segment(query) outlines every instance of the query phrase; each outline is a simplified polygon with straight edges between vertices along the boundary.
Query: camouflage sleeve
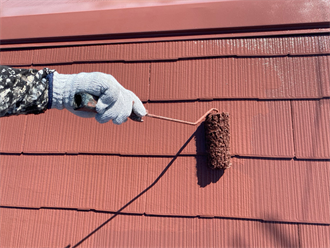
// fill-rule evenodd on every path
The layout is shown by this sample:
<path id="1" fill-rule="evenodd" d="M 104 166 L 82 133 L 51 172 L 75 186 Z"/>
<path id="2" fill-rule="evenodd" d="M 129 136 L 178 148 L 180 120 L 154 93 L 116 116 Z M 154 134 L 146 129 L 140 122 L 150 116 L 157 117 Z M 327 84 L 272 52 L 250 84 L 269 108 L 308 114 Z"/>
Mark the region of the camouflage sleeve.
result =
<path id="1" fill-rule="evenodd" d="M 51 100 L 49 95 L 51 88 L 50 81 L 52 81 L 52 73 L 56 70 L 51 70 L 47 68 L 41 70 L 31 69 L 16 69 L 6 66 L 0 66 L 0 117 L 13 115 L 28 114 L 37 114 L 45 112 Z"/>

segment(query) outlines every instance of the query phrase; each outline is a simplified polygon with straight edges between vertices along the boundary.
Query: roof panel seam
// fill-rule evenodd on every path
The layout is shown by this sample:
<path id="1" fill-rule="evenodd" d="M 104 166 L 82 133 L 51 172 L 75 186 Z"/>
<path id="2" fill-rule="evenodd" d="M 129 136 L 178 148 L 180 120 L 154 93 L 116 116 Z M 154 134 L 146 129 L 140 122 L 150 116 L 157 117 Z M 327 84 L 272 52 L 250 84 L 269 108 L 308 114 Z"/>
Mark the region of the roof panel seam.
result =
<path id="1" fill-rule="evenodd" d="M 1 152 L 0 150 L 0 155 L 14 155 L 37 156 L 52 156 L 56 155 L 59 156 L 77 156 L 81 155 L 86 156 L 106 156 L 129 157 L 152 158 L 164 158 L 187 157 L 193 157 L 204 156 L 208 155 L 205 152 L 176 154 L 151 154 L 153 153 L 147 154 L 142 154 L 122 153 L 118 153 L 96 152 L 50 152 L 44 151 L 13 153 L 15 152 Z M 232 154 L 232 158 L 236 157 L 237 158 L 262 159 L 285 160 L 289 160 L 294 158 L 291 156 L 268 156 L 246 155 Z"/>
<path id="2" fill-rule="evenodd" d="M 14 209 L 27 210 L 45 210 L 68 211 L 88 212 L 112 214 L 118 215 L 141 216 L 156 218 L 186 218 L 190 219 L 194 218 L 201 219 L 222 219 L 233 220 L 252 221 L 264 223 L 290 224 L 302 224 L 309 225 L 326 226 L 330 226 L 330 223 L 310 222 L 283 221 L 268 220 L 266 219 L 248 218 L 236 217 L 226 216 L 192 215 L 187 215 L 165 214 L 152 214 L 148 213 L 124 212 L 108 211 L 104 210 L 90 209 L 72 208 L 50 207 L 17 206 L 1 205 L 0 204 L 0 208 Z"/>
<path id="3" fill-rule="evenodd" d="M 129 154 L 111 153 L 97 152 L 19 152 L 21 153 L 15 152 L 6 152 L 0 151 L 0 155 L 7 156 L 13 155 L 14 156 L 18 156 L 22 155 L 27 156 L 110 156 L 140 158 L 166 158 L 187 157 L 205 157 L 207 153 L 187 154 Z M 301 157 L 297 158 L 296 156 L 292 157 L 293 156 L 270 156 L 244 155 L 232 154 L 231 158 L 243 159 L 260 160 L 281 160 L 285 161 L 289 160 L 300 161 L 311 161 L 320 162 L 324 161 L 325 162 L 330 161 L 330 158 L 317 158 Z"/>
<path id="4" fill-rule="evenodd" d="M 175 58 L 147 59 L 149 58 L 143 59 L 111 59 L 89 60 L 74 60 L 54 62 L 55 61 L 49 62 L 39 62 L 33 60 L 31 64 L 27 63 L 11 62 L 6 65 L 16 66 L 34 66 L 32 65 L 38 66 L 61 65 L 86 64 L 111 63 L 150 63 L 155 62 L 153 63 L 166 62 L 175 62 L 180 61 L 209 59 L 228 58 L 269 58 L 292 57 L 312 57 L 329 56 L 330 53 L 327 52 L 323 53 L 299 53 L 295 54 L 291 53 L 283 54 L 258 54 L 254 55 L 248 54 L 231 54 L 213 55 L 215 56 L 210 55 L 188 56 L 183 56 Z"/>

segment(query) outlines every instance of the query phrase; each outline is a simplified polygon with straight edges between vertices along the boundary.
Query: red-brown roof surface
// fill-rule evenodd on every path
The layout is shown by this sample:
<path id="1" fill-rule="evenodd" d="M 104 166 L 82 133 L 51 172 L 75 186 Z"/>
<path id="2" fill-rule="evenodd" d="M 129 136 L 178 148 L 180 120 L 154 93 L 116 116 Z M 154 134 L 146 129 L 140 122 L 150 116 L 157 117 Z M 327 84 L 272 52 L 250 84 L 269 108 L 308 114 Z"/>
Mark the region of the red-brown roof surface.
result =
<path id="1" fill-rule="evenodd" d="M 240 31 L 233 36 L 194 39 L 138 42 L 134 39 L 116 43 L 87 44 L 93 39 L 64 45 L 64 40 L 42 40 L 31 43 L 17 40 L 6 41 L 1 50 L 1 64 L 27 68 L 52 68 L 61 73 L 73 73 L 99 71 L 112 74 L 126 87 L 138 95 L 150 113 L 191 121 L 195 121 L 212 107 L 230 113 L 232 167 L 224 171 L 215 171 L 207 168 L 203 124 L 196 127 L 144 117 L 143 124 L 130 121 L 120 126 L 109 123 L 101 125 L 92 119 L 82 119 L 66 111 L 49 110 L 45 114 L 0 118 L 0 247 L 65 247 L 69 245 L 81 247 L 330 247 L 330 47 L 330 37 L 323 29 L 311 28 L 315 23 L 305 30 L 301 28 L 293 30 L 278 27 L 276 31 L 258 30 L 248 37 Z M 321 20 L 329 21 L 324 14 Z M 62 42 L 60 46 L 53 46 L 57 42 Z"/>

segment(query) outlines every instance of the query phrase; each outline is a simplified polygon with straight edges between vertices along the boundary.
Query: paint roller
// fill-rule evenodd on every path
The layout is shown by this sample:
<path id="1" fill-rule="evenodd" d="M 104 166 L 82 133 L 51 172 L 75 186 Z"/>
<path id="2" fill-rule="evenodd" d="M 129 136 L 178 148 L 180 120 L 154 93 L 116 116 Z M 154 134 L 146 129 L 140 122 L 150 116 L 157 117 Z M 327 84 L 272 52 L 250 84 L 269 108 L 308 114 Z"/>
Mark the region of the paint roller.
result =
<path id="1" fill-rule="evenodd" d="M 163 120 L 196 126 L 197 125 L 204 121 L 205 139 L 206 143 L 207 161 L 207 165 L 212 169 L 226 169 L 231 166 L 230 157 L 230 136 L 229 113 L 224 112 L 220 113 L 216 108 L 211 108 L 213 109 L 208 110 L 204 115 L 195 122 L 191 122 L 167 117 L 152 114 L 147 112 L 146 117 L 155 118 Z M 81 111 L 96 112 L 96 106 L 98 98 L 94 96 L 87 93 L 77 93 L 74 98 L 74 110 Z M 134 121 L 143 122 L 142 118 L 137 116 L 133 111 L 129 118 Z"/>

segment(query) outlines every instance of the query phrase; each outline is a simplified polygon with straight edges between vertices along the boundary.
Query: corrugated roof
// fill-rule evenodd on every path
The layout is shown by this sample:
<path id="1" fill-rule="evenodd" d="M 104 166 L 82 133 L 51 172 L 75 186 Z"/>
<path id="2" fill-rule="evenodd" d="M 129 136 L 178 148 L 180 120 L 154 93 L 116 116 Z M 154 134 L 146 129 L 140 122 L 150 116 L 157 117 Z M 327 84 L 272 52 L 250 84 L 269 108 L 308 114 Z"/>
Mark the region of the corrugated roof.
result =
<path id="1" fill-rule="evenodd" d="M 330 157 L 330 99 L 323 99 L 316 101 L 292 101 L 293 120 L 294 140 L 296 154 L 296 158 L 310 158 L 329 159 Z"/>
<path id="2" fill-rule="evenodd" d="M 105 221 L 111 215 L 80 211 L 68 211 L 47 209 L 35 210 L 37 209 L 7 208 L 1 208 L 0 223 L 1 234 L 0 239 L 1 247 L 15 247 L 19 248 L 24 247 L 66 247 L 71 244 L 72 245 L 80 241 L 83 237 Z"/>
<path id="3" fill-rule="evenodd" d="M 318 98 L 324 95 L 321 88 L 321 84 L 326 80 L 323 75 L 318 73 L 319 58 L 317 56 L 313 57 L 290 57 L 277 57 L 255 58 L 246 57 L 238 58 L 232 57 L 208 59 L 181 60 L 174 62 L 152 63 L 151 68 L 150 95 L 150 100 L 177 100 L 235 98 L 276 99 L 309 98 Z"/>
<path id="4" fill-rule="evenodd" d="M 271 223 L 266 222 L 224 219 L 192 218 L 173 218 L 157 216 L 119 215 L 88 238 L 78 247 L 206 247 L 299 247 L 299 243 L 326 245 L 314 247 L 326 247 L 327 243 L 317 238 L 322 237 L 329 228 L 325 226 L 317 226 Z M 50 240 L 53 247 L 65 247 L 69 245 L 73 246 L 84 238 L 96 228 L 109 219 L 113 214 L 75 211 L 65 211 L 49 209 L 36 210 L 32 209 L 20 209 L 2 208 L 1 225 L 7 228 L 16 230 L 24 239 L 15 236 L 10 232 L 5 236 L 0 237 L 2 245 L 6 247 L 44 247 L 49 245 Z M 306 231 L 311 228 L 321 231 L 316 233 L 312 242 L 306 240 Z M 22 226 L 22 222 L 28 224 Z"/>
<path id="5" fill-rule="evenodd" d="M 329 247 L 330 245 L 330 236 L 329 238 L 330 227 L 328 224 L 327 226 L 321 225 L 299 225 L 299 230 L 301 238 L 300 241 L 300 247 L 306 248 L 311 247 Z"/>
<path id="6" fill-rule="evenodd" d="M 119 215 L 97 232 L 84 241 L 79 247 L 199 247 L 317 247 L 324 248 L 330 246 L 329 235 L 329 225 L 283 224 L 277 223 L 228 219 L 186 218 L 173 218 L 157 216 Z M 0 240 L 3 247 L 48 247 L 51 241 L 52 247 L 64 247 L 77 244 L 95 229 L 111 218 L 112 214 L 81 211 L 65 211 L 53 209 L 27 209 L 1 208 L 0 222 L 2 231 L 7 235 L 0 235 Z M 163 231 L 166 226 L 168 231 Z M 15 234 L 10 230 L 16 230 Z"/>
<path id="7" fill-rule="evenodd" d="M 122 212 L 171 216 L 191 216 L 224 217 L 306 223 L 330 223 L 329 203 L 330 197 L 323 189 L 330 189 L 330 161 L 312 161 L 261 159 L 233 159 L 231 169 L 224 174 L 220 171 L 214 171 L 207 168 L 204 156 L 182 156 L 171 158 L 160 158 L 77 155 L 44 155 L 40 156 L 28 155 L 13 156 L 9 155 L 2 155 L 1 192 L 1 205 L 6 206 L 41 208 L 40 207 L 67 209 L 76 209 L 115 212 L 128 203 L 146 189 L 148 190 L 126 207 Z M 153 185 L 160 174 L 161 178 Z M 162 173 L 166 168 L 166 173 Z"/>
<path id="8" fill-rule="evenodd" d="M 323 32 L 329 15 L 315 16 L 321 23 L 302 24 L 309 14 L 323 13 L 327 6 L 319 1 L 305 16 L 300 12 L 296 15 L 271 20 L 262 19 L 259 24 L 278 24 L 278 26 L 263 26 L 225 30 L 228 20 L 219 29 L 209 30 L 209 22 L 204 22 L 204 30 L 174 32 L 182 24 L 175 26 L 175 19 L 161 28 L 173 28 L 173 33 L 153 33 L 115 37 L 108 33 L 95 37 L 75 37 L 67 41 L 60 34 L 55 40 L 56 30 L 48 29 L 38 33 L 40 40 L 7 40 L 1 46 L 1 64 L 29 68 L 49 67 L 61 73 L 73 73 L 99 71 L 112 74 L 126 87 L 136 93 L 142 100 L 150 113 L 194 122 L 209 109 L 214 107 L 230 113 L 232 167 L 223 172 L 206 168 L 205 143 L 203 125 L 191 126 L 146 118 L 142 124 L 130 121 L 118 127 L 110 123 L 100 125 L 95 120 L 79 118 L 65 110 L 48 110 L 45 114 L 14 117 L 0 119 L 0 225 L 1 229 L 0 244 L 5 247 L 64 247 L 77 244 L 82 247 L 329 247 L 330 214 L 329 210 L 330 194 L 330 111 L 329 107 L 330 87 L 330 35 Z M 237 2 L 226 2 L 222 6 L 233 7 Z M 158 27 L 160 21 L 141 28 Z M 26 21 L 41 17 L 18 18 Z M 217 11 L 206 8 L 206 13 Z"/>
<path id="9" fill-rule="evenodd" d="M 162 121 L 157 119 L 145 118 L 144 123 L 137 123 L 129 122 L 114 128 L 112 122 L 104 125 L 98 125 L 94 119 L 82 119 L 66 111 L 53 110 L 39 116 L 27 116 L 27 120 L 23 119 L 25 128 L 23 132 L 25 139 L 12 139 L 10 133 L 5 134 L 5 130 L 10 130 L 10 126 L 5 125 L 1 127 L 4 131 L 3 142 L 8 145 L 0 147 L 2 152 L 8 152 L 12 151 L 28 153 L 92 153 L 134 155 L 175 155 L 182 145 L 193 135 L 194 137 L 182 152 L 184 154 L 205 154 L 204 139 L 204 132 L 202 126 L 198 127 Z M 289 101 L 252 101 L 224 101 L 168 103 L 147 103 L 146 107 L 150 113 L 191 121 L 195 121 L 209 109 L 213 107 L 231 113 L 231 155 L 266 157 L 272 157 L 293 158 L 294 156 L 291 108 Z M 137 144 L 131 140 L 138 140 Z M 61 119 L 66 121 L 59 123 Z"/>
<path id="10" fill-rule="evenodd" d="M 18 117 L 6 118 L 1 118 L 0 123 L 0 152 L 14 153 L 18 153 L 22 152 L 23 147 L 22 147 L 24 140 L 27 116 L 16 116 Z M 12 131 L 15 130 L 15 132 Z"/>
<path id="11" fill-rule="evenodd" d="M 235 56 L 245 57 L 249 56 L 262 57 L 281 57 L 290 55 L 294 56 L 303 55 L 328 55 L 330 52 L 330 43 L 327 34 L 316 34 L 304 35 L 303 34 L 292 36 L 276 36 L 266 37 L 244 38 L 200 39 L 180 41 L 150 42 L 93 45 L 65 46 L 46 48 L 39 47 L 20 50 L 11 49 L 2 51 L 1 61 L 5 64 L 12 65 L 49 64 L 78 62 L 123 61 L 137 61 L 174 60 L 188 58 L 207 58 L 212 57 Z"/>

